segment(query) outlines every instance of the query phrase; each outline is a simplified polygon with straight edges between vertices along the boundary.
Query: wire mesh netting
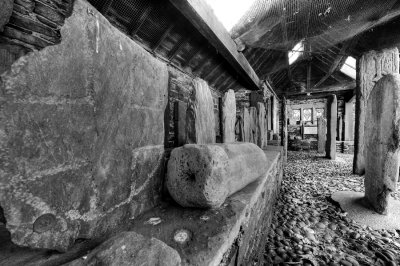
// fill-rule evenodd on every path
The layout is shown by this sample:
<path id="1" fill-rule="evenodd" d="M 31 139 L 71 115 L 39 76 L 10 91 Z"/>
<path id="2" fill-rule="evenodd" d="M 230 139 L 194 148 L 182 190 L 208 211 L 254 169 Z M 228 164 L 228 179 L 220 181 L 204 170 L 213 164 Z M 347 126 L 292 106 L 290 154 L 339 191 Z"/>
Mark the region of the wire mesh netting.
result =
<path id="1" fill-rule="evenodd" d="M 232 37 L 241 41 L 248 46 L 280 50 L 291 50 L 300 40 L 307 40 L 314 51 L 322 50 L 348 39 L 376 25 L 387 21 L 395 16 L 400 14 L 396 0 L 316 0 L 256 0 L 254 4 L 240 20 L 231 32 Z"/>

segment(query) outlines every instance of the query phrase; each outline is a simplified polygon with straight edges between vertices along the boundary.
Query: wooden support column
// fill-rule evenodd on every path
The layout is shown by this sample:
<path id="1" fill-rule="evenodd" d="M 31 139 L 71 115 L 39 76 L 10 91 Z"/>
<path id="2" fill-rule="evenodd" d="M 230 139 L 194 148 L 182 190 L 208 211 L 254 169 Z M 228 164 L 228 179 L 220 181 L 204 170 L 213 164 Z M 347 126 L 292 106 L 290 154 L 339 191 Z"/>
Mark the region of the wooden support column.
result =
<path id="1" fill-rule="evenodd" d="M 366 107 L 370 92 L 371 92 L 376 82 L 385 75 L 392 73 L 399 73 L 399 53 L 397 48 L 393 48 L 391 49 L 385 49 L 381 51 L 370 51 L 362 56 L 357 65 L 357 76 L 356 99 L 355 137 L 354 150 L 353 173 L 361 175 L 365 173 L 364 142 L 364 127 L 366 122 L 369 123 L 365 119 Z"/>
<path id="2" fill-rule="evenodd" d="M 326 157 L 329 159 L 335 160 L 336 158 L 336 146 L 337 114 L 337 100 L 336 95 L 332 95 L 328 98 L 327 119 L 327 131 L 326 152 Z"/>
<path id="3" fill-rule="evenodd" d="M 345 105 L 344 124 L 345 122 L 344 140 L 346 141 L 350 141 L 354 140 L 354 121 L 353 104 L 353 100 L 351 100 L 347 102 L 346 101 Z"/>
<path id="4" fill-rule="evenodd" d="M 281 131 L 281 146 L 283 146 L 283 153 L 284 163 L 288 162 L 287 161 L 287 156 L 288 140 L 287 121 L 287 101 L 285 97 L 282 98 L 281 111 L 282 126 Z"/>

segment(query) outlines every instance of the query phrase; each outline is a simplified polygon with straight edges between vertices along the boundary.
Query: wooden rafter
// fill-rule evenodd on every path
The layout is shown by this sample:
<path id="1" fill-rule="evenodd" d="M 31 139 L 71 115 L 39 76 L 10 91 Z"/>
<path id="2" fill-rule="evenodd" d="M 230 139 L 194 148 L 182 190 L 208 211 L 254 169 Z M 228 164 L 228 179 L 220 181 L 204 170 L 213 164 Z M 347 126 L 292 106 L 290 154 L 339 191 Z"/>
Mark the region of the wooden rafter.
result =
<path id="1" fill-rule="evenodd" d="M 138 21 L 132 23 L 130 35 L 133 36 L 135 36 L 147 18 L 150 14 L 153 8 L 153 5 L 150 5 L 146 7 L 146 8 L 139 18 Z"/>
<path id="2" fill-rule="evenodd" d="M 184 45 L 188 43 L 190 40 L 190 39 L 188 36 L 187 38 L 183 37 L 181 41 L 172 48 L 168 55 L 168 59 L 171 60 L 177 55 Z"/>
<path id="3" fill-rule="evenodd" d="M 248 87 L 248 89 L 255 90 L 259 89 L 260 82 L 259 78 L 242 53 L 238 52 L 236 43 L 232 39 L 228 31 L 224 27 L 214 14 L 209 6 L 204 1 L 192 0 L 169 0 L 209 42 L 218 52 L 233 68 L 241 79 Z"/>
<path id="4" fill-rule="evenodd" d="M 209 78 L 214 74 L 216 70 L 222 66 L 222 63 L 217 64 L 212 70 L 211 68 L 211 71 L 203 78 L 207 80 Z"/>
<path id="5" fill-rule="evenodd" d="M 155 51 L 161 44 L 169 34 L 171 32 L 175 25 L 174 24 L 170 24 L 172 25 L 168 25 L 170 26 L 165 30 L 160 38 L 152 48 L 153 51 Z"/>
<path id="6" fill-rule="evenodd" d="M 183 67 L 188 66 L 189 66 L 193 59 L 203 51 L 203 48 L 202 47 L 198 47 L 195 51 L 195 52 L 192 53 L 189 58 L 187 58 L 186 62 L 183 66 Z"/>
<path id="7" fill-rule="evenodd" d="M 329 78 L 338 68 L 338 67 L 342 65 L 346 56 L 344 55 L 351 42 L 349 41 L 343 44 L 341 49 L 339 53 L 336 57 L 329 70 L 324 77 L 322 77 L 320 81 L 316 83 L 313 87 L 315 88 L 319 86 Z"/>

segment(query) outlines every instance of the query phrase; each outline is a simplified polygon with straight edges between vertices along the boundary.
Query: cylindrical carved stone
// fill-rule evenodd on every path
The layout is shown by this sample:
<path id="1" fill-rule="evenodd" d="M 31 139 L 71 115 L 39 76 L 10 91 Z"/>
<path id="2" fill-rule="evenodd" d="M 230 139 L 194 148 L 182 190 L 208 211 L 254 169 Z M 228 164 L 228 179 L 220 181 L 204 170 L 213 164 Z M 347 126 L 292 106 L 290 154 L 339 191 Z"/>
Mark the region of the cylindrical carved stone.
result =
<path id="1" fill-rule="evenodd" d="M 266 172 L 267 164 L 267 159 L 265 154 L 257 145 L 250 143 L 231 143 L 229 144 L 212 144 L 206 145 L 188 144 L 173 150 L 168 165 L 166 185 L 170 194 L 177 203 L 184 207 L 191 207 L 212 208 L 221 206 L 227 197 L 254 181 Z"/>

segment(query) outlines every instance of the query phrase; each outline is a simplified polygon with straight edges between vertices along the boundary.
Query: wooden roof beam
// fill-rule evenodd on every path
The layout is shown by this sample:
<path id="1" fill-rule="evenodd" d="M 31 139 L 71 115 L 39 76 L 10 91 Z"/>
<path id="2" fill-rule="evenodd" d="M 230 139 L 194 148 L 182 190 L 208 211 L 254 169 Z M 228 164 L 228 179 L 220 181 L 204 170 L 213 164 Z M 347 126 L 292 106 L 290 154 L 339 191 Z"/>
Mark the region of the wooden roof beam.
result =
<path id="1" fill-rule="evenodd" d="M 249 86 L 248 88 L 252 90 L 258 90 L 261 83 L 259 78 L 242 53 L 238 53 L 236 44 L 232 39 L 228 32 L 216 17 L 209 6 L 204 1 L 194 0 L 169 0 L 193 25 L 228 62 L 238 74 L 240 78 Z"/>
<path id="2" fill-rule="evenodd" d="M 289 97 L 294 98 L 297 96 L 303 96 L 309 94 L 307 93 L 314 94 L 319 94 L 324 93 L 328 94 L 337 93 L 344 93 L 348 92 L 353 91 L 356 86 L 356 85 L 355 81 L 352 81 L 339 86 L 338 85 L 330 86 L 322 88 L 317 89 L 307 90 L 303 92 L 297 92 L 287 93 L 286 96 Z"/>
<path id="3" fill-rule="evenodd" d="M 343 60 L 345 56 L 346 55 L 344 55 L 351 42 L 349 41 L 345 43 L 344 43 L 339 53 L 332 64 L 329 70 L 324 77 L 320 78 L 322 79 L 314 85 L 313 88 L 315 88 L 319 86 L 324 82 L 337 70 L 339 66 L 343 64 Z"/>

